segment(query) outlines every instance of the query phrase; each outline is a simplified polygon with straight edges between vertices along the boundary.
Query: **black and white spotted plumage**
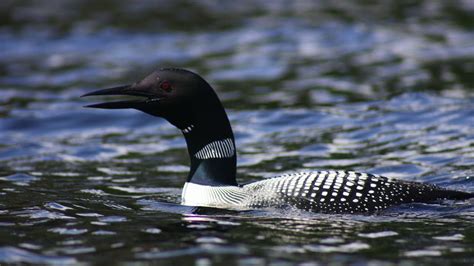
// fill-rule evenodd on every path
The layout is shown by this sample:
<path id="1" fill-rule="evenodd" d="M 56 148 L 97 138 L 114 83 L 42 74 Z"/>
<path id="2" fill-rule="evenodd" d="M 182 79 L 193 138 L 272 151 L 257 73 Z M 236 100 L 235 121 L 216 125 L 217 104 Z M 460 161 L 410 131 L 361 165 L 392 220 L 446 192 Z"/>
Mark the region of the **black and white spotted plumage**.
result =
<path id="1" fill-rule="evenodd" d="M 469 193 L 453 191 L 449 191 L 433 185 L 397 180 L 377 175 L 347 171 L 317 171 L 313 172 L 303 172 L 288 174 L 252 183 L 239 187 L 232 186 L 212 187 L 200 186 L 194 191 L 186 193 L 186 185 L 183 194 L 183 204 L 187 205 L 231 208 L 236 209 L 249 209 L 271 207 L 281 207 L 288 206 L 308 211 L 324 213 L 371 213 L 385 209 L 391 206 L 407 203 L 418 202 L 427 202 L 445 199 L 459 199 L 468 198 Z"/>

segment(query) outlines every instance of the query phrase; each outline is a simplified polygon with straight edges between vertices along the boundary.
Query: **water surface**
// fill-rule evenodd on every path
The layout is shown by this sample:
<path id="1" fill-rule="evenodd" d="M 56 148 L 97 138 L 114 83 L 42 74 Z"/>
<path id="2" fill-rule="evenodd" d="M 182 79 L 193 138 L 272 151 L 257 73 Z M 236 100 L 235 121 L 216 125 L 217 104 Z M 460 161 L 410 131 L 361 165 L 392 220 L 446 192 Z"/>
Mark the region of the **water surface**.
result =
<path id="1" fill-rule="evenodd" d="M 241 212 L 179 206 L 180 193 L 188 168 L 188 157 L 181 133 L 162 120 L 131 110 L 92 110 L 81 108 L 89 102 L 78 97 L 91 90 L 134 82 L 159 67 L 176 66 L 196 70 L 214 86 L 227 110 L 236 136 L 240 182 L 249 182 L 292 171 L 323 169 L 340 169 L 364 171 L 414 181 L 426 182 L 460 190 L 474 192 L 474 35 L 472 31 L 474 6 L 470 1 L 415 1 L 405 4 L 398 1 L 337 3 L 271 1 L 195 2 L 180 1 L 134 2 L 49 1 L 1 1 L 0 29 L 0 263 L 72 264 L 76 263 L 151 262 L 174 265 L 195 264 L 225 264 L 250 265 L 311 263 L 332 264 L 431 265 L 472 264 L 474 260 L 474 207 L 472 201 L 406 205 L 387 210 L 377 215 L 323 215 L 291 210 L 261 210 Z"/>

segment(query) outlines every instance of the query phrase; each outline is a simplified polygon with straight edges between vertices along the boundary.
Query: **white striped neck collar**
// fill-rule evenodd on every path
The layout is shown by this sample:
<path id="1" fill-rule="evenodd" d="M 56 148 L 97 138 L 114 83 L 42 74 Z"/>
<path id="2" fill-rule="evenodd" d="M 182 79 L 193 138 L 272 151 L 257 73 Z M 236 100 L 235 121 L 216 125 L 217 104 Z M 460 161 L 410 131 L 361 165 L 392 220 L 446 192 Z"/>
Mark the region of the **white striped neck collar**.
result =
<path id="1" fill-rule="evenodd" d="M 191 182 L 202 185 L 223 186 L 224 185 L 237 186 L 236 175 L 236 149 L 232 130 L 228 121 L 220 121 L 216 120 L 211 128 L 210 124 L 198 123 L 194 123 L 188 126 L 183 129 L 184 136 L 187 142 L 188 152 L 191 162 L 190 172 L 187 178 L 187 182 Z"/>

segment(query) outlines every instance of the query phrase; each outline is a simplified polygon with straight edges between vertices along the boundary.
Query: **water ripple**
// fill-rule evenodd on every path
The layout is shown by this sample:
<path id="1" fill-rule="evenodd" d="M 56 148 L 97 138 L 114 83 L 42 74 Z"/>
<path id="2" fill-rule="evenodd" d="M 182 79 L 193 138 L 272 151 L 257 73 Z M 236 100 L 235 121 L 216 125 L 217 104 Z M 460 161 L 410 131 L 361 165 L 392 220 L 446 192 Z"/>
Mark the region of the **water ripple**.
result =
<path id="1" fill-rule="evenodd" d="M 0 261 L 6 263 L 19 263 L 46 264 L 61 265 L 65 265 L 77 263 L 76 259 L 68 257 L 62 257 L 52 256 L 40 255 L 21 249 L 14 247 L 10 247 L 0 247 Z"/>

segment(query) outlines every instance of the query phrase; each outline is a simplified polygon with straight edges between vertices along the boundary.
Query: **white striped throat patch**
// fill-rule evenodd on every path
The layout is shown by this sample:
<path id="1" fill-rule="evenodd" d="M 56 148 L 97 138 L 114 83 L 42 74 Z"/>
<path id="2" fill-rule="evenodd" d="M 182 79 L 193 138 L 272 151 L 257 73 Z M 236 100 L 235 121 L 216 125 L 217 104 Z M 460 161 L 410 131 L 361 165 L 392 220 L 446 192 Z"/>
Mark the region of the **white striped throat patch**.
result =
<path id="1" fill-rule="evenodd" d="M 227 139 L 215 141 L 210 143 L 206 145 L 201 149 L 197 152 L 196 152 L 194 156 L 199 159 L 222 158 L 229 158 L 235 155 L 235 148 L 232 139 L 228 138 Z"/>

